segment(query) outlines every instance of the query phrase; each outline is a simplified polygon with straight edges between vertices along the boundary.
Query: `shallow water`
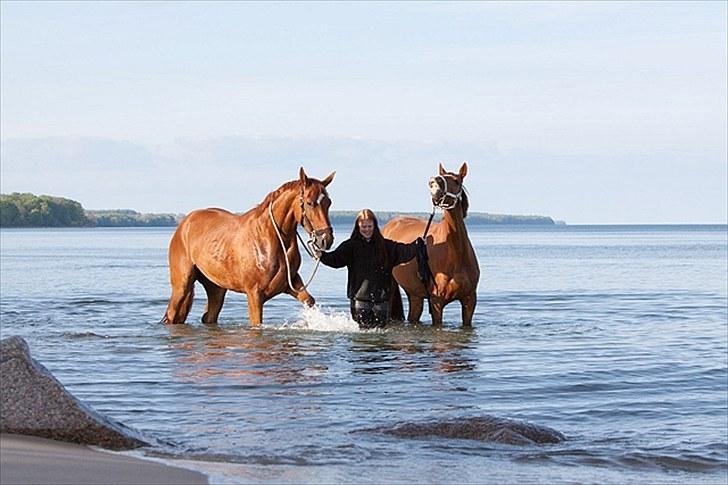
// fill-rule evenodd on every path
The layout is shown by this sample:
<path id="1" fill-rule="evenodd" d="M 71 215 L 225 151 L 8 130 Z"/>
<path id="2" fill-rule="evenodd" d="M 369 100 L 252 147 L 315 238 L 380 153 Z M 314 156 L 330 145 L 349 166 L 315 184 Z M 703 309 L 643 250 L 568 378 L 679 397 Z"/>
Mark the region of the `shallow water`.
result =
<path id="1" fill-rule="evenodd" d="M 491 227 L 470 229 L 482 272 L 473 329 L 461 329 L 456 303 L 446 308 L 444 328 L 398 324 L 385 330 L 362 331 L 348 318 L 348 302 L 344 299 L 345 271 L 320 268 L 311 288 L 319 306 L 307 310 L 285 294 L 265 304 L 263 328 L 249 327 L 244 296 L 228 293 L 219 326 L 206 326 L 199 323 L 205 298 L 201 287 L 187 326 L 159 325 L 168 295 L 166 248 L 172 229 L 1 230 L 0 235 L 0 308 L 2 336 L 19 335 L 27 339 L 33 353 L 69 390 L 101 412 L 136 428 L 159 444 L 137 452 L 163 460 L 180 460 L 211 475 L 213 482 L 533 482 L 620 483 L 637 480 L 665 483 L 724 483 L 728 477 L 728 242 L 726 226 L 560 226 L 547 228 Z M 367 430 L 403 423 L 483 416 L 520 419 L 554 428 L 568 437 L 566 442 L 551 445 L 517 446 L 430 437 L 406 439 Z M 346 235 L 349 228 L 336 227 L 337 243 Z M 301 273 L 306 279 L 313 267 L 307 261 Z"/>

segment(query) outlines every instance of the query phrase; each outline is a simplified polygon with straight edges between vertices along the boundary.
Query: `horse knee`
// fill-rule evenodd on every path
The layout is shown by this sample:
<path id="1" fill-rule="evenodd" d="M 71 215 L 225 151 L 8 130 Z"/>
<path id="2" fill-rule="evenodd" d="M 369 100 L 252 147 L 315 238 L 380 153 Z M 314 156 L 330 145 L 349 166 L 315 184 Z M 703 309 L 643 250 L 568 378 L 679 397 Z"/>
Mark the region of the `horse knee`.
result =
<path id="1" fill-rule="evenodd" d="M 306 306 L 311 307 L 315 305 L 316 301 L 314 297 L 310 295 L 307 291 L 301 291 L 303 292 L 299 292 L 297 296 L 296 295 L 297 300 L 305 304 Z"/>

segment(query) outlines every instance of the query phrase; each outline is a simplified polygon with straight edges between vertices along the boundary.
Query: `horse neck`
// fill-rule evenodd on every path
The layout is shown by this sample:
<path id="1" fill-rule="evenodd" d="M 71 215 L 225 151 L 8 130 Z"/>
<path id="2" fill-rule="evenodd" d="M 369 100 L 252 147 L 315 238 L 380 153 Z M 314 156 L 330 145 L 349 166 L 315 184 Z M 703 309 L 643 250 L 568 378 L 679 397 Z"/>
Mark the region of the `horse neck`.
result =
<path id="1" fill-rule="evenodd" d="M 290 189 L 282 192 L 272 200 L 272 211 L 273 217 L 279 229 L 284 240 L 290 241 L 295 238 L 297 221 L 295 215 L 295 208 L 294 204 L 298 203 L 298 191 Z M 270 224 L 269 204 L 265 204 L 265 218 L 266 224 Z"/>
<path id="2" fill-rule="evenodd" d="M 439 226 L 445 232 L 446 238 L 450 243 L 459 248 L 465 249 L 469 244 L 469 240 L 460 204 L 455 207 L 444 211 L 443 219 Z"/>

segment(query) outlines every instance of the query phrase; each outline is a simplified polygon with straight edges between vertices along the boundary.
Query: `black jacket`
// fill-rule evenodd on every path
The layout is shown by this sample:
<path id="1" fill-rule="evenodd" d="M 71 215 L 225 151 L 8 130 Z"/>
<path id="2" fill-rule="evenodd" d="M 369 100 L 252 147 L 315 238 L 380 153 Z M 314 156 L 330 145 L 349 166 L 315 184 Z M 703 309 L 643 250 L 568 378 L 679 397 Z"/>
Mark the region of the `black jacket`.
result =
<path id="1" fill-rule="evenodd" d="M 384 245 L 387 255 L 387 263 L 385 268 L 384 259 L 380 253 L 379 246 L 373 239 L 368 242 L 362 238 L 350 238 L 339 245 L 334 251 L 321 253 L 321 263 L 334 268 L 340 268 L 346 266 L 348 270 L 347 297 L 353 300 L 380 302 L 388 301 L 391 287 L 392 268 L 397 265 L 408 261 L 416 256 L 416 242 L 406 244 L 384 239 Z"/>

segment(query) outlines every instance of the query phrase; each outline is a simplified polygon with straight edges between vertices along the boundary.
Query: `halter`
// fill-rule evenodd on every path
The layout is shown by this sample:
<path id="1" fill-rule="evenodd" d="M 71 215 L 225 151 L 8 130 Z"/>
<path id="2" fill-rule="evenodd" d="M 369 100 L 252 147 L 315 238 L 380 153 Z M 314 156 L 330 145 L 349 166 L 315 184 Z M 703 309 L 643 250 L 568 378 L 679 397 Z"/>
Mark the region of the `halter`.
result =
<path id="1" fill-rule="evenodd" d="M 453 209 L 461 200 L 464 187 L 461 183 L 460 189 L 457 193 L 453 193 L 448 191 L 448 186 L 447 181 L 444 176 L 440 175 L 436 176 L 431 178 L 431 180 L 441 180 L 442 182 L 444 192 L 441 198 L 435 203 L 433 203 L 433 206 L 444 210 L 448 210 Z M 445 200 L 446 201 L 449 196 L 452 200 L 452 204 L 446 204 Z"/>
<path id="2" fill-rule="evenodd" d="M 302 226 L 309 236 L 309 241 L 305 242 L 302 239 L 296 227 L 296 235 L 311 258 L 317 261 L 313 271 L 307 282 L 302 286 L 305 291 L 312 281 L 316 273 L 320 263 L 320 259 L 316 258 L 314 254 L 314 249 L 319 249 L 316 243 L 315 237 L 324 233 L 332 227 L 328 226 L 323 229 L 316 230 L 310 220 L 306 215 L 305 210 L 304 191 L 302 185 L 299 200 L 301 211 L 301 220 L 296 222 Z M 297 291 L 293 286 L 289 259 L 281 233 L 273 215 L 272 208 L 272 199 L 269 205 L 268 210 L 271 221 L 281 246 L 286 264 L 287 274 L 287 280 L 289 287 L 293 292 Z M 310 232 L 303 223 L 307 221 L 312 230 Z"/>
<path id="3" fill-rule="evenodd" d="M 314 255 L 316 250 L 320 251 L 324 248 L 319 248 L 316 242 L 316 236 L 320 236 L 326 233 L 327 231 L 332 229 L 330 225 L 322 229 L 315 229 L 313 224 L 310 219 L 306 215 L 304 193 L 304 188 L 302 184 L 299 196 L 299 204 L 301 212 L 301 220 L 297 223 L 303 227 L 309 236 L 309 240 L 306 242 L 303 241 L 297 230 L 296 231 L 299 240 L 302 244 L 311 258 L 316 259 Z M 312 229 L 310 232 L 306 227 L 305 222 L 308 222 L 308 224 Z"/>

